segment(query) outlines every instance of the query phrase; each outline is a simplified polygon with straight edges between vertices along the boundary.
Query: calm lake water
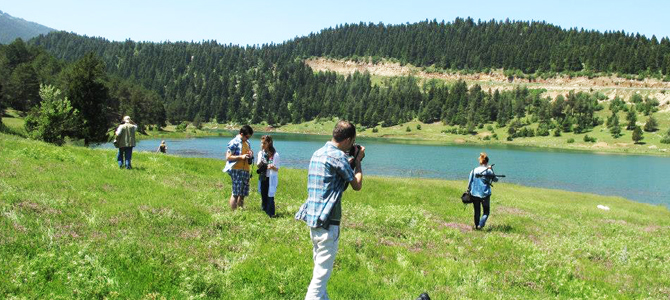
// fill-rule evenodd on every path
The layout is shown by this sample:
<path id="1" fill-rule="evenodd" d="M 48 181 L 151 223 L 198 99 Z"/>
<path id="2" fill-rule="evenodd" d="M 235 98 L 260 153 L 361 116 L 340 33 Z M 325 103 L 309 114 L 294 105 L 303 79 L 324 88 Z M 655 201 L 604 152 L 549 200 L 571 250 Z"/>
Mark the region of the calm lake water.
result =
<path id="1" fill-rule="evenodd" d="M 496 173 L 508 175 L 500 181 L 529 186 L 620 196 L 640 202 L 670 206 L 670 184 L 668 184 L 668 170 L 670 170 L 670 158 L 663 157 L 611 155 L 545 150 L 533 150 L 486 146 L 434 145 L 399 143 L 381 139 L 357 138 L 357 142 L 366 147 L 366 157 L 364 161 L 364 173 L 372 175 L 404 177 L 437 178 L 456 180 L 466 180 L 470 170 L 477 166 L 477 159 L 480 152 L 486 151 L 495 167 Z M 329 138 L 324 136 L 272 133 L 275 147 L 281 156 L 283 167 L 306 169 L 310 158 L 313 152 L 324 145 Z M 231 137 L 212 137 L 188 139 L 167 139 L 168 154 L 190 157 L 205 157 L 225 160 L 225 148 Z M 135 151 L 156 151 L 161 140 L 143 140 L 138 142 Z M 255 133 L 250 142 L 255 153 L 260 149 L 260 137 L 263 133 Z M 103 148 L 114 148 L 110 143 L 99 146 Z"/>

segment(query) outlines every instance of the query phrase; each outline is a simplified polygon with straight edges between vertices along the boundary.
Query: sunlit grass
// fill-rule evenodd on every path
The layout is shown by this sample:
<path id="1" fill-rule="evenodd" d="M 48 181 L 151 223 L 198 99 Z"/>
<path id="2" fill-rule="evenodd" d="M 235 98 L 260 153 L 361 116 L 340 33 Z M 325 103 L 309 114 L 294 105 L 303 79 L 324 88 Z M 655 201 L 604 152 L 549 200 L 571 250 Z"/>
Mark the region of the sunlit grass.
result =
<path id="1" fill-rule="evenodd" d="M 292 219 L 306 195 L 306 170 L 282 169 L 276 201 L 279 218 L 270 219 L 262 212 L 258 193 L 251 192 L 244 209 L 231 212 L 226 204 L 230 194 L 230 178 L 221 172 L 223 161 L 136 152 L 132 171 L 117 169 L 114 151 L 67 146 L 57 147 L 0 133 L 0 259 L 0 298 L 16 299 L 29 298 L 69 299 L 74 298 L 138 299 L 143 298 L 302 299 L 312 272 L 311 245 L 305 224 Z M 491 217 L 484 231 L 471 231 L 472 211 L 457 200 L 466 183 L 462 181 L 391 178 L 365 176 L 363 192 L 347 191 L 344 196 L 342 238 L 329 293 L 333 299 L 412 299 L 425 290 L 435 299 L 604 298 L 641 298 L 662 299 L 670 297 L 670 212 L 664 207 L 632 202 L 621 198 L 533 188 L 501 183 L 494 187 Z M 600 204 L 610 207 L 609 212 L 595 208 Z"/>

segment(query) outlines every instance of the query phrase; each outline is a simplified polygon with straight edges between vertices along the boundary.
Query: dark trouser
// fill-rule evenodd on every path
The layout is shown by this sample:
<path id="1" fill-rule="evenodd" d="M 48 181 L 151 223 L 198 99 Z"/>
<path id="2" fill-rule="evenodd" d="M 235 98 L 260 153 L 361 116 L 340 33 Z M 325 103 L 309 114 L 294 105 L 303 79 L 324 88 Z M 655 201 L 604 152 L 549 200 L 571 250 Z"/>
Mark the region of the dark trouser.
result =
<path id="1" fill-rule="evenodd" d="M 269 188 L 269 178 L 265 176 L 261 176 L 261 189 L 262 207 L 263 211 L 265 211 L 268 216 L 273 217 L 275 214 L 275 206 L 274 197 L 270 197 L 268 196 Z"/>
<path id="2" fill-rule="evenodd" d="M 485 224 L 490 212 L 490 195 L 484 198 L 474 197 L 473 195 L 474 219 L 474 225 L 480 227 L 484 227 Z M 480 220 L 480 205 L 483 206 L 484 212 L 483 210 L 483 215 Z"/>
<path id="3" fill-rule="evenodd" d="M 131 165 L 132 153 L 133 147 L 120 147 L 118 151 L 117 158 L 118 163 L 120 168 L 124 168 L 124 156 L 125 158 L 125 166 L 127 169 L 131 169 Z"/>

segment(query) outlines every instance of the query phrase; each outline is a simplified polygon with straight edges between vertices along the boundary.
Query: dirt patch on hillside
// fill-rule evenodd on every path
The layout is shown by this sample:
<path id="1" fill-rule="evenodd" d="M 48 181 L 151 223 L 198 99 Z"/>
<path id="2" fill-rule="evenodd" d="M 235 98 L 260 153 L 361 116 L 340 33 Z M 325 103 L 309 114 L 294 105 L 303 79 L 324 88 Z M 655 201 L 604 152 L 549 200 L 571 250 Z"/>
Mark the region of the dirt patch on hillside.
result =
<path id="1" fill-rule="evenodd" d="M 604 142 L 599 142 L 595 144 L 591 147 L 594 148 L 609 148 L 609 147 L 608 143 Z"/>
<path id="2" fill-rule="evenodd" d="M 661 103 L 661 110 L 670 110 L 670 82 L 664 82 L 656 79 L 632 80 L 614 76 L 589 78 L 585 77 L 571 77 L 564 76 L 546 79 L 529 79 L 510 78 L 504 75 L 501 69 L 487 73 L 470 74 L 438 73 L 430 73 L 411 65 L 402 66 L 398 63 L 385 62 L 376 64 L 369 62 L 360 62 L 336 60 L 321 58 L 305 60 L 306 64 L 316 71 L 332 71 L 346 75 L 352 74 L 357 71 L 362 73 L 368 71 L 371 75 L 384 76 L 406 76 L 410 75 L 427 79 L 440 79 L 448 81 L 465 80 L 469 85 L 480 84 L 485 90 L 512 90 L 519 85 L 525 85 L 531 88 L 546 89 L 544 96 L 548 96 L 553 99 L 560 94 L 567 94 L 570 90 L 581 91 L 599 91 L 606 95 L 610 100 L 617 96 L 621 97 L 626 100 L 635 93 L 655 98 Z"/>

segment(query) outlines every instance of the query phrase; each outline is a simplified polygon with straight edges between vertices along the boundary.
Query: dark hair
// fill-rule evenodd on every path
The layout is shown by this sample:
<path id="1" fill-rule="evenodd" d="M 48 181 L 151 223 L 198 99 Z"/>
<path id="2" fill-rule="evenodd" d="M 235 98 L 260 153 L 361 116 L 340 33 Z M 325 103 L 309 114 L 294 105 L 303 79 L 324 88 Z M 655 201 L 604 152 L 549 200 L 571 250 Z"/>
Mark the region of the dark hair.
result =
<path id="1" fill-rule="evenodd" d="M 245 125 L 240 129 L 239 133 L 246 136 L 247 135 L 253 135 L 253 130 L 249 125 Z"/>
<path id="2" fill-rule="evenodd" d="M 354 138 L 356 135 L 356 131 L 355 127 L 351 122 L 343 120 L 340 120 L 336 125 L 333 131 L 332 138 L 337 142 L 341 142 L 348 138 Z"/>
<path id="3" fill-rule="evenodd" d="M 276 152 L 276 151 L 273 145 L 273 140 L 271 136 L 269 135 L 263 135 L 261 138 L 261 140 L 265 140 L 269 145 L 268 150 L 268 157 L 273 157 Z"/>

